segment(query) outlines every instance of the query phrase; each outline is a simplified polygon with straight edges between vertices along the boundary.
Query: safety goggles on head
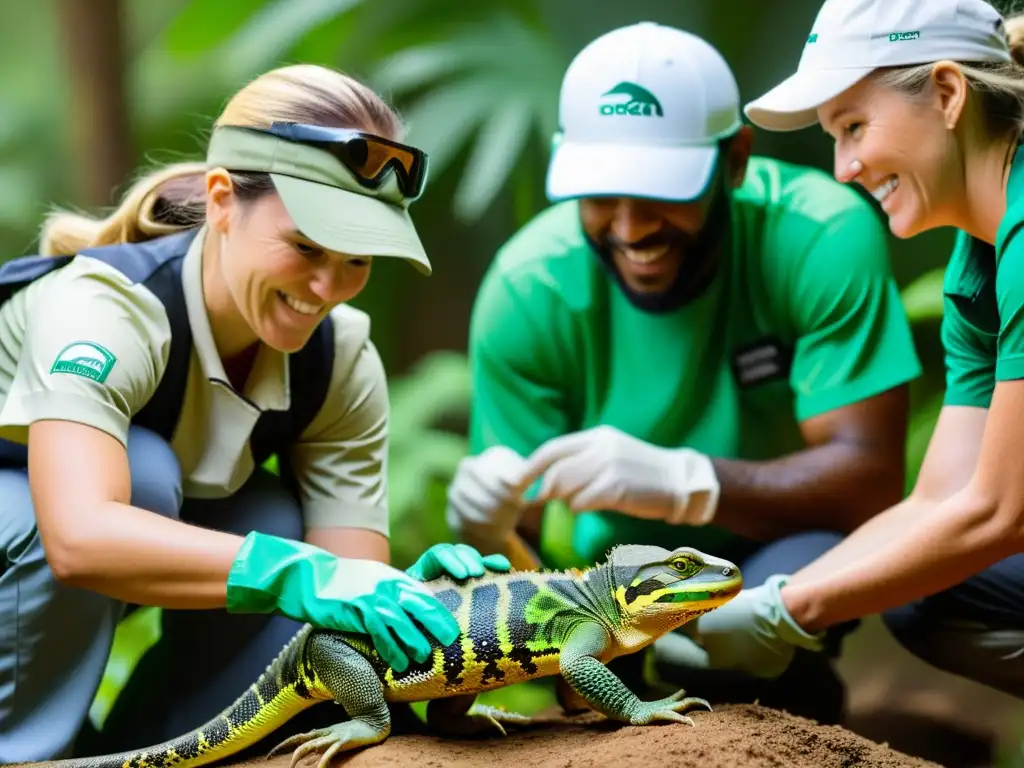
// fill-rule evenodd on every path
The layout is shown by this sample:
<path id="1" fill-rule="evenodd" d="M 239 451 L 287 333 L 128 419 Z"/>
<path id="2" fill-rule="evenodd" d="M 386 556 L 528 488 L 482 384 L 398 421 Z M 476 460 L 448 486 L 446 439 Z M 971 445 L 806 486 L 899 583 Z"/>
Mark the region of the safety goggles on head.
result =
<path id="1" fill-rule="evenodd" d="M 342 163 L 353 175 L 359 184 L 368 189 L 376 191 L 385 183 L 389 171 L 394 172 L 399 189 L 405 197 L 411 200 L 417 199 L 423 192 L 427 176 L 428 162 L 426 153 L 417 148 L 362 131 L 287 122 L 274 122 L 269 128 L 255 129 L 282 139 L 314 147 L 328 152 Z"/>

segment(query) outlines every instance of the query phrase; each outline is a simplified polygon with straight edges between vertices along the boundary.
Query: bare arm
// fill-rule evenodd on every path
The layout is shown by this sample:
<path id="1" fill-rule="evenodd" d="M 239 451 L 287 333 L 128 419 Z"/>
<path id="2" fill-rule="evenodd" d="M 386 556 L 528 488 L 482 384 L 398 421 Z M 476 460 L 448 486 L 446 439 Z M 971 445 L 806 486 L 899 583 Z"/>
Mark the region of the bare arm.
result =
<path id="1" fill-rule="evenodd" d="M 62 582 L 137 604 L 183 609 L 220 608 L 226 605 L 226 581 L 242 537 L 189 525 L 130 505 L 130 474 L 125 448 L 115 438 L 93 427 L 66 421 L 37 421 L 30 426 L 28 460 L 30 484 L 41 540 L 52 570 Z"/>
<path id="2" fill-rule="evenodd" d="M 981 441 L 976 467 L 965 485 L 944 500 L 938 502 L 912 524 L 895 524 L 858 558 L 830 574 L 813 581 L 798 582 L 783 588 L 783 598 L 794 619 L 808 631 L 816 631 L 849 619 L 880 612 L 948 588 L 1009 555 L 1020 551 L 1024 540 L 1024 453 L 1019 442 L 1024 426 L 1024 380 L 997 383 Z M 969 457 L 969 449 L 956 443 L 973 443 L 972 437 L 949 429 L 936 436 L 929 458 L 939 471 L 947 457 Z"/>
<path id="3" fill-rule="evenodd" d="M 320 547 L 337 556 L 374 560 L 390 565 L 390 555 L 389 540 L 383 534 L 363 528 L 349 527 L 315 527 L 308 530 L 305 537 L 307 543 Z"/>
<path id="4" fill-rule="evenodd" d="M 921 523 L 938 504 L 948 499 L 967 485 L 978 460 L 987 411 L 981 408 L 961 407 L 945 407 L 941 411 L 913 491 L 906 499 L 868 521 L 834 548 L 792 576 L 790 584 L 803 584 L 828 575 L 877 549 L 887 541 Z"/>
<path id="5" fill-rule="evenodd" d="M 801 430 L 808 445 L 807 449 L 770 461 L 713 460 L 722 488 L 715 523 L 751 539 L 768 539 L 806 529 L 827 526 L 842 532 L 852 531 L 881 510 L 895 503 L 903 494 L 904 454 L 908 406 L 907 386 L 903 385 L 857 403 L 821 415 L 801 423 Z"/>

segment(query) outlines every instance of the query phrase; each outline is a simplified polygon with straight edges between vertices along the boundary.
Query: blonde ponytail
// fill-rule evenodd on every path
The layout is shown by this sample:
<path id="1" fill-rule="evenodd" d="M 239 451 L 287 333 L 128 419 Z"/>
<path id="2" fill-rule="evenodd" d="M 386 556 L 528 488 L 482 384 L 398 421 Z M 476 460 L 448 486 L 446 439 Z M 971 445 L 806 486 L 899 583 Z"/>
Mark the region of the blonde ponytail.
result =
<path id="1" fill-rule="evenodd" d="M 103 219 L 68 211 L 55 211 L 47 216 L 42 227 L 40 253 L 47 256 L 72 255 L 85 248 L 127 242 L 138 242 L 202 224 L 204 184 L 206 166 L 202 162 L 173 164 L 149 173 L 135 182 L 125 195 L 117 208 Z"/>
<path id="2" fill-rule="evenodd" d="M 1004 20 L 1004 28 L 1007 38 L 1011 55 L 1016 63 L 1021 66 L 1024 66 L 1024 14 L 1018 14 Z"/>

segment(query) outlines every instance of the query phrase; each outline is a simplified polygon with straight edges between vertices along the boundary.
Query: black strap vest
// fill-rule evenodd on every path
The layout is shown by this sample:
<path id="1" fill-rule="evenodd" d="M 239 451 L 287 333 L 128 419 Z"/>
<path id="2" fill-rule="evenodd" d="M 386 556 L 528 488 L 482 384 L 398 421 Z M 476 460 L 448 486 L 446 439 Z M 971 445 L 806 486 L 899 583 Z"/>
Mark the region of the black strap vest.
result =
<path id="1" fill-rule="evenodd" d="M 198 229 L 190 230 L 139 243 L 129 243 L 85 249 L 79 253 L 113 266 L 135 284 L 141 283 L 164 304 L 171 330 L 171 344 L 166 369 L 154 393 L 142 409 L 132 417 L 131 423 L 152 430 L 170 442 L 180 419 L 191 357 L 192 339 L 182 284 L 182 263 Z M 283 474 L 290 469 L 289 450 L 318 412 L 326 397 L 334 360 L 334 329 L 329 315 L 319 325 L 308 343 L 300 351 L 288 355 L 290 383 L 290 408 L 286 411 L 263 411 L 259 417 L 249 440 L 255 464 L 259 465 L 272 455 L 277 453 Z M 75 256 L 53 257 L 30 255 L 9 260 L 0 267 L 0 304 L 35 280 L 69 263 Z"/>

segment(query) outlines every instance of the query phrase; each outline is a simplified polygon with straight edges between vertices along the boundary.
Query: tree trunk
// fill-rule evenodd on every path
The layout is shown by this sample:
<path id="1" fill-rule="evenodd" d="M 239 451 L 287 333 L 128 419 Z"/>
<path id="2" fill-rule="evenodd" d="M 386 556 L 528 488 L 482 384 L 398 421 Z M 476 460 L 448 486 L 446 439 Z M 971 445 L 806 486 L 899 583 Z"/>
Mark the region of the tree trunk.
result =
<path id="1" fill-rule="evenodd" d="M 125 10 L 121 0 L 58 0 L 59 31 L 68 64 L 71 87 L 71 131 L 74 150 L 74 187 L 78 205 L 85 207 L 106 206 L 116 202 L 116 194 L 132 170 L 135 155 L 126 100 L 126 70 L 123 16 Z"/>

